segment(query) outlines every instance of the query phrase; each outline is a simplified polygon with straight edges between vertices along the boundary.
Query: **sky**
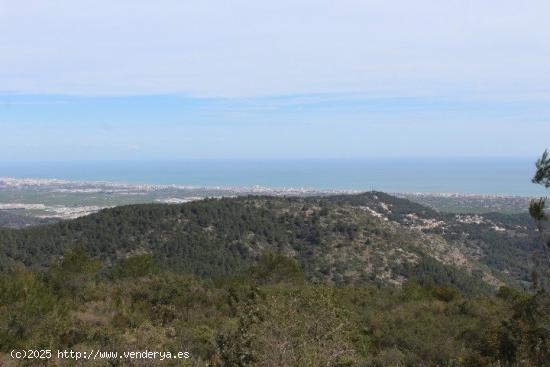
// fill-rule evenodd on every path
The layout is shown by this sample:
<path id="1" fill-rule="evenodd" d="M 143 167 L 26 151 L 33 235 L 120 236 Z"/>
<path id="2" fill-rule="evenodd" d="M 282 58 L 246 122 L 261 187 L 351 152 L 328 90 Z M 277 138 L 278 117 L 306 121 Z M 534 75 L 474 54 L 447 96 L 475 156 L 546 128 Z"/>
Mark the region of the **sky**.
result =
<path id="1" fill-rule="evenodd" d="M 152 1 L 0 0 L 0 160 L 110 160 L 143 159 L 383 157 L 406 156 L 438 157 L 457 156 L 538 156 L 550 143 L 550 3 L 546 0 L 515 1 L 423 0 L 353 0 L 201 1 L 163 0 Z"/>

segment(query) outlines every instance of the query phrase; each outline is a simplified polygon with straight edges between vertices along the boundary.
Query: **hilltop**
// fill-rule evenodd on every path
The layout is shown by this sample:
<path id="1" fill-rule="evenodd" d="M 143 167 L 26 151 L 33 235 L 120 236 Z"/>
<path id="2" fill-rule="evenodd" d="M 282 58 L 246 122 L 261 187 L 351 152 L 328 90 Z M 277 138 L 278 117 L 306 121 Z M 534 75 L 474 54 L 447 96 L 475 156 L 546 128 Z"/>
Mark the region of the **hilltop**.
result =
<path id="1" fill-rule="evenodd" d="M 150 253 L 165 268 L 204 277 L 235 275 L 245 271 L 266 253 L 282 254 L 299 260 L 309 281 L 339 285 L 370 283 L 400 285 L 412 277 L 424 283 L 451 284 L 467 293 L 482 293 L 506 284 L 525 287 L 529 284 L 532 252 L 538 247 L 535 231 L 527 215 L 479 214 L 472 215 L 443 213 L 408 200 L 377 192 L 359 194 L 307 197 L 285 197 L 253 196 L 203 200 L 181 204 L 146 204 L 122 206 L 104 210 L 88 216 L 55 224 L 18 230 L 0 229 L 1 266 L 5 269 L 18 264 L 28 267 L 43 267 L 52 263 L 70 248 L 81 248 L 91 255 L 112 263 L 131 254 Z"/>

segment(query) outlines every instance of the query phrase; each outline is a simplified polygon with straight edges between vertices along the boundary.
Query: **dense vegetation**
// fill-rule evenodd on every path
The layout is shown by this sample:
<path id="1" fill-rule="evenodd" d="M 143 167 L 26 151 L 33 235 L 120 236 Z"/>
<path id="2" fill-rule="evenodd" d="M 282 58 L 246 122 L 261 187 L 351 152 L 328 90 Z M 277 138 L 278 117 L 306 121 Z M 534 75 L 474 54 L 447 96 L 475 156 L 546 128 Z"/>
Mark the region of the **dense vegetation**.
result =
<path id="1" fill-rule="evenodd" d="M 45 267 L 60 257 L 66 249 L 81 248 L 91 255 L 109 263 L 131 254 L 150 253 L 162 267 L 177 272 L 204 277 L 235 275 L 245 270 L 267 251 L 296 258 L 305 271 L 308 280 L 339 285 L 372 283 L 399 284 L 413 276 L 422 283 L 451 284 L 467 294 L 485 293 L 499 284 L 510 283 L 529 276 L 529 243 L 524 237 L 498 234 L 486 226 L 457 224 L 449 220 L 448 231 L 442 233 L 441 227 L 420 232 L 407 227 L 406 216 L 411 213 L 436 220 L 447 220 L 444 215 L 409 201 L 378 193 L 368 193 L 362 195 L 315 198 L 285 198 L 257 197 L 213 199 L 179 205 L 150 204 L 118 207 L 85 217 L 52 225 L 15 230 L 0 229 L 0 268 L 7 269 L 16 265 L 28 267 Z M 381 204 L 392 206 L 386 221 L 372 215 L 365 207 L 376 207 Z M 467 254 L 472 248 L 478 251 L 482 246 L 484 255 L 481 259 Z M 520 239 L 528 245 L 514 246 Z M 462 230 L 469 231 L 465 240 Z M 458 249 L 459 239 L 464 251 Z M 494 278 L 492 285 L 485 280 Z M 460 267 L 454 261 L 461 261 Z"/>
<path id="2" fill-rule="evenodd" d="M 550 360 L 550 299 L 540 283 L 527 283 L 532 265 L 529 254 L 536 247 L 537 235 L 528 216 L 491 214 L 472 220 L 441 213 L 412 202 L 380 193 L 367 194 L 304 198 L 249 197 L 206 200 L 179 205 L 138 205 L 118 207 L 75 220 L 17 230 L 0 229 L 0 344 L 0 365 L 17 363 L 8 356 L 12 349 L 29 348 L 118 351 L 152 350 L 191 353 L 189 360 L 89 360 L 84 365 L 307 366 L 546 366 Z M 49 364 L 80 365 L 72 360 L 50 360 Z M 45 361 L 20 361 L 21 365 L 44 365 Z M 530 291 L 520 289 L 523 283 Z"/>
<path id="3" fill-rule="evenodd" d="M 366 193 L 360 195 L 302 198 L 250 197 L 205 200 L 179 205 L 148 204 L 118 207 L 85 217 L 55 224 L 18 230 L 0 229 L 0 269 L 8 269 L 16 265 L 28 267 L 45 267 L 60 257 L 66 249 L 79 248 L 109 264 L 129 254 L 150 253 L 162 267 L 177 272 L 204 277 L 233 275 L 241 273 L 266 252 L 278 253 L 295 258 L 304 269 L 308 280 L 339 285 L 372 283 L 399 284 L 413 276 L 423 284 L 430 282 L 442 284 L 448 283 L 468 294 L 482 294 L 503 284 L 529 288 L 533 264 L 531 256 L 539 239 L 528 215 L 507 215 L 489 214 L 484 216 L 503 227 L 506 231 L 495 231 L 492 224 L 463 223 L 450 214 L 444 214 L 406 200 L 380 193 Z M 417 229 L 417 221 L 436 221 L 444 225 Z"/>
<path id="4" fill-rule="evenodd" d="M 118 261 L 112 266 L 107 266 L 79 251 L 71 251 L 47 271 L 38 272 L 19 269 L 0 275 L 0 345 L 0 364 L 10 364 L 9 351 L 14 348 L 33 348 L 118 351 L 138 350 L 189 351 L 191 359 L 172 361 L 124 361 L 123 365 L 256 366 L 546 366 L 550 360 L 550 336 L 548 332 L 550 298 L 542 291 L 530 295 L 503 287 L 494 297 L 466 298 L 453 288 L 433 285 L 421 288 L 415 281 L 406 282 L 402 288 L 366 286 L 333 287 L 305 282 L 301 267 L 292 259 L 274 255 L 262 257 L 258 264 L 246 270 L 246 276 L 205 279 L 162 271 L 149 255 L 139 255 Z M 84 365 L 104 366 L 121 364 L 118 360 L 95 360 Z M 50 360 L 49 364 L 74 365 L 70 360 Z"/>

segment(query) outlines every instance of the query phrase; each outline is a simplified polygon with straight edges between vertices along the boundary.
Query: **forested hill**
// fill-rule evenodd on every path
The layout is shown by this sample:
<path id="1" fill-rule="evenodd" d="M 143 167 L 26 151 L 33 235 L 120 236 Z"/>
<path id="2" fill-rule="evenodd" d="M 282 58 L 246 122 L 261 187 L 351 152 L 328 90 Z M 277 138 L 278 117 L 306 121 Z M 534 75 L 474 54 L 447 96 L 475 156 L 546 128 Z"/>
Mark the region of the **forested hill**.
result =
<path id="1" fill-rule="evenodd" d="M 235 198 L 209 199 L 178 205 L 156 204 L 121 206 L 77 219 L 39 227 L 0 230 L 0 265 L 4 270 L 13 266 L 38 267 L 50 265 L 68 249 L 81 248 L 91 255 L 113 263 L 117 259 L 134 254 L 149 253 L 166 269 L 203 276 L 217 276 L 237 274 L 247 269 L 266 253 L 279 253 L 298 259 L 309 280 L 338 284 L 359 283 L 400 284 L 412 277 L 423 283 L 433 282 L 451 284 L 468 293 L 481 293 L 505 284 L 520 286 L 527 284 L 531 268 L 530 255 L 537 247 L 535 231 L 527 216 L 443 214 L 407 200 L 376 192 L 357 195 L 299 198 L 261 197 L 255 196 Z"/>

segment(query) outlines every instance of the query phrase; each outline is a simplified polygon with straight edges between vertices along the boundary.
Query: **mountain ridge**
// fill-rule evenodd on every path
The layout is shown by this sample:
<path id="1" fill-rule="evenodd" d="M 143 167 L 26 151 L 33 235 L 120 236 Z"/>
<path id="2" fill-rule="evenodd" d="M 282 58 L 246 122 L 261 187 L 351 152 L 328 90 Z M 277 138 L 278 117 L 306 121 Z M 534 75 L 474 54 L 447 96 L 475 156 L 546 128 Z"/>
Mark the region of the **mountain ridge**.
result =
<path id="1" fill-rule="evenodd" d="M 203 276 L 220 276 L 236 274 L 250 267 L 265 253 L 280 253 L 297 259 L 304 269 L 309 280 L 334 284 L 354 284 L 370 282 L 386 285 L 400 285 L 411 277 L 424 282 L 448 283 L 468 293 L 486 292 L 505 284 L 521 287 L 528 287 L 530 272 L 529 258 L 537 239 L 532 225 L 527 217 L 495 214 L 473 215 L 443 213 L 410 201 L 379 192 L 369 192 L 361 194 L 308 197 L 284 197 L 250 196 L 233 198 L 209 199 L 182 204 L 142 204 L 117 207 L 84 217 L 51 225 L 14 230 L 0 229 L 1 266 L 5 269 L 19 264 L 27 267 L 48 266 L 70 248 L 80 247 L 91 255 L 113 263 L 118 259 L 139 253 L 150 253 L 163 266 L 176 271 Z"/>

